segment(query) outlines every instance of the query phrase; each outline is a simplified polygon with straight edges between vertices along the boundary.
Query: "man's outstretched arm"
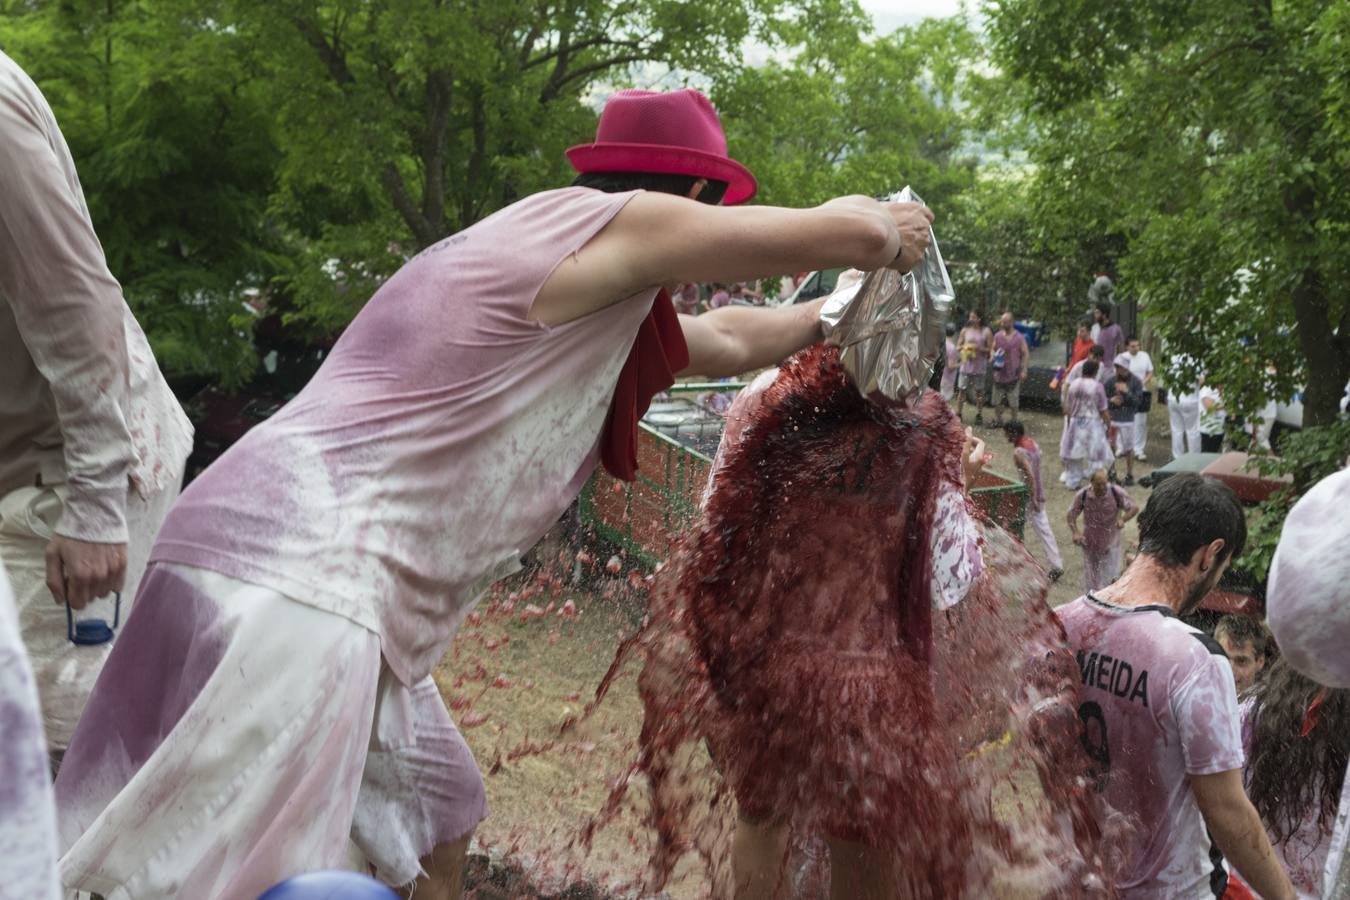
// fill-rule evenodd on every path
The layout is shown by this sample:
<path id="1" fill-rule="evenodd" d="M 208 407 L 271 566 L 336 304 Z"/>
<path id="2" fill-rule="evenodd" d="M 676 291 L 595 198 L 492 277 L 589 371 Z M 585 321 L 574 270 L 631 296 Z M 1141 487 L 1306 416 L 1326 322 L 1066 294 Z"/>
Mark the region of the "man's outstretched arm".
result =
<path id="1" fill-rule="evenodd" d="M 650 288 L 688 282 L 736 282 L 760 277 L 767 273 L 849 267 L 866 271 L 891 266 L 905 272 L 918 262 L 931 240 L 932 211 L 916 203 L 883 203 L 864 197 L 841 197 L 811 209 L 787 209 L 762 206 L 726 208 L 707 205 L 685 197 L 644 191 L 636 193 L 584 247 L 561 262 L 542 286 L 531 309 L 531 317 L 550 325 L 559 325 L 604 308 Z"/>
<path id="2" fill-rule="evenodd" d="M 698 316 L 679 316 L 689 352 L 690 364 L 677 375 L 699 375 L 709 377 L 733 376 L 776 364 L 797 351 L 821 339 L 819 313 L 824 300 L 778 308 L 731 306 L 723 307 Z"/>

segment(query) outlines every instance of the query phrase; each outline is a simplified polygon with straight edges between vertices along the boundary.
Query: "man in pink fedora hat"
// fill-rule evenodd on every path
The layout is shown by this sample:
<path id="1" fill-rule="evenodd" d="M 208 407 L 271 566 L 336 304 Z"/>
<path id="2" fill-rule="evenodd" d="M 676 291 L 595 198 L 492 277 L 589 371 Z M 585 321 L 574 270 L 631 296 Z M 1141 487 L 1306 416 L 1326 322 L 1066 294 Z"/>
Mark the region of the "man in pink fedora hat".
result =
<path id="1" fill-rule="evenodd" d="M 772 309 L 731 306 L 696 318 L 677 316 L 665 288 L 683 282 L 734 282 L 776 273 L 834 267 L 909 269 L 928 246 L 931 213 L 923 206 L 846 196 L 813 208 L 732 207 L 756 193 L 752 173 L 729 156 L 718 116 L 702 93 L 619 91 L 605 105 L 595 140 L 567 151 L 580 175 L 572 186 L 530 196 L 421 252 L 380 288 L 345 332 L 311 383 L 270 420 L 251 431 L 187 488 L 162 528 L 137 600 L 72 741 L 57 783 L 64 886 L 122 898 L 250 898 L 295 873 L 343 866 L 353 846 L 382 882 L 413 888 L 419 900 L 459 896 L 467 840 L 488 810 L 481 775 L 429 676 L 465 617 L 491 581 L 505 575 L 566 509 L 598 462 L 621 479 L 634 477 L 636 424 L 653 395 L 681 375 L 727 376 L 770 365 L 820 338 L 818 304 Z"/>

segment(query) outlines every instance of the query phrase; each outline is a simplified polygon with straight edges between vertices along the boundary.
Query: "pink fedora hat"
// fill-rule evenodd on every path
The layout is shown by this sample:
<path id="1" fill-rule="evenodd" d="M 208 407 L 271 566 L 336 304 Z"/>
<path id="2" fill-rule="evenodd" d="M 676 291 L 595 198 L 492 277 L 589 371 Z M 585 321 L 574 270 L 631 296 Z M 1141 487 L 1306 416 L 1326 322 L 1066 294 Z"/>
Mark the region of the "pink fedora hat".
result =
<path id="1" fill-rule="evenodd" d="M 699 91 L 687 89 L 664 93 L 630 89 L 616 92 L 608 99 L 602 112 L 594 142 L 572 147 L 565 154 L 577 172 L 643 172 L 698 176 L 727 182 L 729 186 L 723 201 L 727 205 L 751 199 L 758 187 L 753 174 L 743 165 L 727 156 L 727 142 L 717 114 L 709 100 Z"/>

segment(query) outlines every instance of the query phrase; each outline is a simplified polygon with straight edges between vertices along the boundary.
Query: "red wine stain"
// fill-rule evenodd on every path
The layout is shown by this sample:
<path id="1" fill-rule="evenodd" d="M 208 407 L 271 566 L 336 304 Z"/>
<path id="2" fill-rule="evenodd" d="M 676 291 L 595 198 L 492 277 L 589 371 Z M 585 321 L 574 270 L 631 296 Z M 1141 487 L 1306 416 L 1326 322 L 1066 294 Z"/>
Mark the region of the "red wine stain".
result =
<path id="1" fill-rule="evenodd" d="M 584 846 L 631 801 L 632 786 L 646 785 L 643 825 L 656 836 L 644 890 L 662 890 L 682 860 L 695 858 L 714 897 L 730 894 L 730 838 L 737 816 L 791 825 L 794 851 L 783 860 L 782 894 L 811 896 L 828 884 L 828 840 L 844 840 L 877 849 L 903 897 L 990 896 L 1010 871 L 1035 872 L 1037 896 L 1105 896 L 1093 794 L 1085 788 L 1073 665 L 1061 628 L 1046 604 L 1046 578 L 1019 543 L 982 520 L 984 572 L 957 608 L 935 614 L 931 600 L 929 544 L 939 490 L 959 486 L 960 425 L 940 397 L 927 391 L 912 409 L 878 406 L 859 397 L 831 348 L 815 347 L 789 360 L 717 473 L 705 515 L 652 582 L 648 616 L 636 634 L 622 645 L 585 718 L 631 661 L 640 663 L 639 688 L 645 714 L 637 753 L 580 839 Z M 1038 775 L 1046 801 L 1011 819 L 996 814 L 991 782 L 1008 776 L 981 747 L 1010 733 L 1011 753 Z"/>

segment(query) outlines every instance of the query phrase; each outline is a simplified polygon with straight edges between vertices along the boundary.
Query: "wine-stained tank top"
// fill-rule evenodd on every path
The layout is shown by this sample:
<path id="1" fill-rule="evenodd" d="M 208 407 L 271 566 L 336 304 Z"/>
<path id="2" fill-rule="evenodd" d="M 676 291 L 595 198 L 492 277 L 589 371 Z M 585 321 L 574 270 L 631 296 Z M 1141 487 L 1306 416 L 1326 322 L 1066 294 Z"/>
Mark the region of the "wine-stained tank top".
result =
<path id="1" fill-rule="evenodd" d="M 272 588 L 300 601 L 347 617 L 379 633 L 385 658 L 396 676 L 409 686 L 432 671 L 467 612 L 489 582 L 514 567 L 518 555 L 537 541 L 571 502 L 596 464 L 598 443 L 617 379 L 657 291 L 649 289 L 567 324 L 551 327 L 528 318 L 536 294 L 557 265 L 583 247 L 635 194 L 568 188 L 533 195 L 424 250 L 383 285 L 347 329 L 311 383 L 271 419 L 255 428 L 187 488 L 164 524 L 151 559 L 199 566 Z"/>

